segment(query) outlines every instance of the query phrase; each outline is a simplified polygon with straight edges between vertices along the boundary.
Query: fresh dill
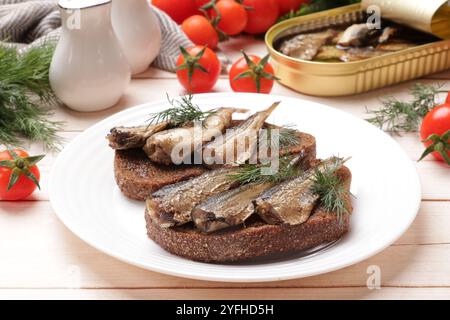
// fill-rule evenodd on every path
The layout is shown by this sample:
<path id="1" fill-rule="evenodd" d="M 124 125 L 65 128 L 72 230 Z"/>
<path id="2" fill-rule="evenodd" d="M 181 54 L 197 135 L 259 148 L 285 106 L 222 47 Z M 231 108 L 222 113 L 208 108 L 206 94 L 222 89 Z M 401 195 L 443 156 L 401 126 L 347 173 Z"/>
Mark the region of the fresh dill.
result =
<path id="1" fill-rule="evenodd" d="M 274 140 L 278 138 L 278 148 L 285 149 L 291 147 L 298 146 L 300 143 L 300 138 L 294 124 L 287 124 L 280 127 L 274 126 L 267 128 L 267 141 L 270 141 L 271 146 L 275 145 Z M 274 130 L 278 130 L 277 135 L 274 135 Z"/>
<path id="2" fill-rule="evenodd" d="M 439 93 L 448 92 L 440 90 L 440 86 L 434 86 L 417 83 L 409 90 L 413 98 L 411 101 L 401 101 L 393 97 L 389 97 L 381 101 L 382 106 L 379 110 L 366 111 L 374 116 L 368 119 L 367 121 L 387 131 L 396 133 L 401 132 L 412 132 L 417 131 L 423 118 L 430 111 L 436 106 L 436 100 Z"/>
<path id="3" fill-rule="evenodd" d="M 287 124 L 280 128 L 279 135 L 279 146 L 282 148 L 286 148 L 295 146 L 299 145 L 300 141 L 300 138 L 296 129 L 295 125 L 291 124 Z"/>
<path id="4" fill-rule="evenodd" d="M 31 49 L 21 55 L 14 49 L 0 45 L 0 144 L 7 146 L 22 146 L 26 140 L 42 143 L 46 149 L 54 150 L 60 148 L 61 138 L 56 134 L 63 124 L 49 119 L 52 114 L 51 106 L 56 103 L 57 99 L 51 89 L 49 81 L 49 68 L 54 50 L 54 45 L 49 43 Z"/>
<path id="5" fill-rule="evenodd" d="M 213 113 L 213 111 L 203 112 L 197 105 L 193 103 L 193 95 L 190 95 L 181 97 L 181 101 L 179 100 L 171 99 L 167 94 L 167 99 L 172 107 L 160 112 L 151 114 L 148 122 L 150 125 L 157 124 L 164 122 L 169 122 L 172 127 L 179 127 L 184 125 L 190 122 L 197 121 L 201 121 Z"/>
<path id="6" fill-rule="evenodd" d="M 256 183 L 262 184 L 263 183 L 279 183 L 293 177 L 298 176 L 301 172 L 300 166 L 297 165 L 298 157 L 290 156 L 284 156 L 279 159 L 279 164 L 278 168 L 275 172 L 271 172 L 271 163 L 263 164 L 242 164 L 237 170 L 237 172 L 229 175 L 232 180 L 241 184 Z"/>
<path id="7" fill-rule="evenodd" d="M 326 211 L 335 213 L 341 221 L 344 214 L 349 214 L 347 207 L 347 200 L 350 194 L 343 181 L 336 175 L 336 171 L 343 166 L 346 160 L 335 157 L 330 164 L 325 165 L 323 170 L 314 169 L 313 184 L 312 191 L 319 196 L 320 202 Z"/>

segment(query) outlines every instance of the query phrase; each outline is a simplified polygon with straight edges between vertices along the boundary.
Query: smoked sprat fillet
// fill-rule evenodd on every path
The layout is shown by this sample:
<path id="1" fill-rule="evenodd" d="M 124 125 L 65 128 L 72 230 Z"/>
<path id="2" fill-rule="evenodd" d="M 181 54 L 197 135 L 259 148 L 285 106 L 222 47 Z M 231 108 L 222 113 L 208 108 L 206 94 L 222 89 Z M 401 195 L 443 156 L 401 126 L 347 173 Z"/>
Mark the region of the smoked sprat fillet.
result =
<path id="1" fill-rule="evenodd" d="M 116 127 L 111 130 L 107 137 L 110 147 L 116 150 L 123 150 L 137 148 L 142 148 L 145 144 L 148 138 L 154 134 L 164 130 L 170 125 L 166 122 L 164 122 L 159 124 L 153 125 L 134 127 Z"/>
<path id="2" fill-rule="evenodd" d="M 196 205 L 215 195 L 237 187 L 237 183 L 230 179 L 230 175 L 234 172 L 235 169 L 219 169 L 208 171 L 201 175 L 186 181 L 164 187 L 151 195 L 147 201 L 147 206 L 159 216 L 161 227 L 171 227 L 181 225 L 191 221 L 191 211 Z"/>
<path id="3" fill-rule="evenodd" d="M 314 176 L 317 171 L 322 172 L 329 169 L 331 165 L 334 166 L 333 171 L 338 170 L 343 164 L 335 158 L 330 158 L 296 178 L 291 179 L 275 186 L 269 189 L 256 199 L 255 204 L 255 210 L 264 221 L 269 224 L 281 224 L 296 225 L 301 224 L 308 220 L 319 199 L 319 195 L 313 192 Z"/>
<path id="4" fill-rule="evenodd" d="M 221 139 L 217 139 L 207 144 L 203 149 L 204 161 L 207 165 L 214 166 L 226 164 L 235 166 L 244 163 L 253 156 L 254 156 L 257 149 L 259 133 L 263 127 L 267 119 L 278 106 L 281 102 L 277 102 L 267 109 L 256 113 L 224 135 Z M 241 149 L 239 148 L 239 144 L 243 144 Z M 227 153 L 230 151 L 234 153 L 231 155 Z"/>
<path id="5" fill-rule="evenodd" d="M 163 131 L 153 135 L 148 139 L 144 147 L 144 150 L 150 159 L 154 162 L 167 165 L 174 163 L 172 158 L 174 149 L 186 151 L 186 153 L 181 155 L 182 160 L 190 157 L 192 153 L 201 148 L 214 137 L 224 132 L 232 123 L 232 115 L 237 112 L 247 112 L 247 110 L 232 108 L 220 108 L 207 117 L 203 122 L 197 133 L 195 132 L 196 128 L 192 125 L 187 127 L 175 128 Z M 177 152 L 176 156 L 181 156 Z"/>
<path id="6" fill-rule="evenodd" d="M 192 212 L 192 219 L 198 229 L 203 232 L 210 233 L 223 229 L 235 226 L 243 225 L 248 218 L 254 213 L 253 201 L 262 193 L 273 186 L 273 183 L 265 183 L 263 184 L 248 184 L 210 198 L 205 202 L 195 208 Z"/>

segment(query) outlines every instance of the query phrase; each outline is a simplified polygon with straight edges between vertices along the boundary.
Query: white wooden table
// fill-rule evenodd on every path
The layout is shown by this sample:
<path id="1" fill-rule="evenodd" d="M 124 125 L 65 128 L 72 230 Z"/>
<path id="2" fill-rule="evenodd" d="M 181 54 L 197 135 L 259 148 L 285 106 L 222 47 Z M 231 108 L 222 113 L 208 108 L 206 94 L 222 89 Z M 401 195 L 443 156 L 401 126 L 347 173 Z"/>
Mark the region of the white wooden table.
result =
<path id="1" fill-rule="evenodd" d="M 410 229 L 394 244 L 379 254 L 359 264 L 331 273 L 310 278 L 280 282 L 256 284 L 236 284 L 205 282 L 172 277 L 139 269 L 116 260 L 90 247 L 65 228 L 55 215 L 48 200 L 47 187 L 49 172 L 56 155 L 48 155 L 40 164 L 42 171 L 42 190 L 27 201 L 15 202 L 0 202 L 0 299 L 11 298 L 35 298 L 108 299 L 112 298 L 137 299 L 224 299 L 231 298 L 272 299 L 353 298 L 360 299 L 421 298 L 450 298 L 450 170 L 431 158 L 419 163 L 415 162 L 423 149 L 416 134 L 411 133 L 395 138 L 410 157 L 420 174 L 423 190 L 423 200 L 419 215 Z M 172 97 L 184 93 L 173 74 L 151 69 L 144 76 L 148 78 L 133 80 L 126 94 L 118 105 L 107 111 L 90 114 L 80 114 L 60 107 L 55 114 L 56 119 L 66 121 L 66 126 L 61 134 L 69 141 L 91 125 L 119 111 L 144 102 L 164 99 L 167 91 Z M 274 86 L 274 94 L 305 98 L 332 106 L 361 118 L 366 118 L 365 108 L 375 108 L 379 106 L 379 98 L 388 94 L 407 99 L 411 82 L 356 96 L 336 98 L 320 98 L 303 96 L 279 85 Z M 264 54 L 265 50 L 261 42 L 241 38 L 228 43 L 222 47 L 232 59 L 238 55 L 239 49 L 245 47 L 248 53 Z M 368 276 L 367 268 L 373 265 L 380 266 L 382 288 L 378 290 L 369 290 L 366 285 Z M 429 77 L 421 81 L 425 83 L 445 83 L 445 79 L 450 79 L 450 72 Z M 220 92 L 230 92 L 227 77 L 222 77 L 214 90 Z M 30 147 L 34 153 L 43 152 L 38 145 Z M 450 83 L 443 87 L 450 90 Z"/>

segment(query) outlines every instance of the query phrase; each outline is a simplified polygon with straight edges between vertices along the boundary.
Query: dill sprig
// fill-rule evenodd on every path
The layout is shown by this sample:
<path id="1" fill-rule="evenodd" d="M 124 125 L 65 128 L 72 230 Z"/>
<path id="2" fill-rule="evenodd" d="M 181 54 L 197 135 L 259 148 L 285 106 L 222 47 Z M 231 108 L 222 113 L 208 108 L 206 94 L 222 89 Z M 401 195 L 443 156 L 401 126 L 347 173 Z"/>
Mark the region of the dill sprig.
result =
<path id="1" fill-rule="evenodd" d="M 273 130 L 278 130 L 278 144 L 279 148 L 284 149 L 295 146 L 299 145 L 300 141 L 300 138 L 294 124 L 287 124 L 280 127 L 275 126 L 267 128 L 267 140 L 270 141 L 272 146 L 274 145 L 275 134 L 273 136 Z"/>
<path id="2" fill-rule="evenodd" d="M 293 177 L 298 176 L 301 172 L 300 166 L 297 166 L 298 158 L 294 156 L 284 156 L 279 159 L 279 164 L 277 172 L 270 172 L 270 163 L 264 164 L 241 164 L 236 173 L 230 174 L 229 176 L 232 180 L 241 184 L 256 183 L 262 184 L 263 183 L 279 183 Z"/>
<path id="3" fill-rule="evenodd" d="M 205 112 L 201 110 L 198 106 L 193 103 L 193 95 L 190 95 L 181 97 L 181 101 L 179 100 L 171 99 L 167 94 L 167 99 L 172 107 L 160 112 L 151 114 L 148 123 L 151 124 L 156 124 L 164 122 L 169 122 L 172 127 L 179 127 L 193 121 L 201 121 L 213 113 L 212 111 Z"/>
<path id="4" fill-rule="evenodd" d="M 346 206 L 346 200 L 349 196 L 349 192 L 345 186 L 343 181 L 336 175 L 336 171 L 343 166 L 343 165 L 347 160 L 335 157 L 330 164 L 325 164 L 325 168 L 321 170 L 316 169 L 313 178 L 313 185 L 312 189 L 315 194 L 319 195 L 321 204 L 326 211 L 335 213 L 341 221 L 344 214 L 348 214 L 349 212 Z"/>
<path id="5" fill-rule="evenodd" d="M 296 126 L 293 124 L 288 124 L 281 127 L 279 133 L 279 146 L 282 148 L 286 148 L 299 145 L 300 141 L 300 138 L 296 129 Z"/>
<path id="6" fill-rule="evenodd" d="M 410 102 L 405 101 L 401 101 L 393 97 L 389 97 L 381 101 L 382 107 L 378 110 L 366 111 L 374 116 L 370 118 L 366 120 L 384 130 L 396 133 L 403 131 L 404 132 L 412 132 L 417 131 L 422 120 L 428 112 L 432 110 L 436 105 L 436 99 L 438 94 L 444 92 L 449 92 L 440 90 L 441 86 L 434 86 L 417 83 L 409 90 L 413 98 Z"/>
<path id="7" fill-rule="evenodd" d="M 20 55 L 15 49 L 0 46 L 0 144 L 8 146 L 22 146 L 25 140 L 40 142 L 48 149 L 58 149 L 62 139 L 57 135 L 62 123 L 49 120 L 52 113 L 50 106 L 57 100 L 49 85 L 49 68 L 54 50 L 54 45 L 49 43 L 31 49 Z"/>

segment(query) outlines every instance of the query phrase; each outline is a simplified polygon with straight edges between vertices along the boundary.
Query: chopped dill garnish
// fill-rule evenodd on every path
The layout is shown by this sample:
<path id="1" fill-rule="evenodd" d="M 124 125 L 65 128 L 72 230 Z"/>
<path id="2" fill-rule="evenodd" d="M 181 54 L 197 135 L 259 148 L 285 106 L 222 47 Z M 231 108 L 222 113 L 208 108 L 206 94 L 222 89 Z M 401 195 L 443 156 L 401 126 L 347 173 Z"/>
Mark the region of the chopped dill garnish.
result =
<path id="1" fill-rule="evenodd" d="M 49 78 L 49 68 L 54 50 L 54 44 L 49 43 L 31 49 L 21 55 L 13 48 L 0 46 L 0 144 L 7 146 L 22 146 L 26 140 L 42 143 L 45 148 L 52 150 L 59 149 L 62 140 L 57 133 L 63 123 L 53 121 L 49 119 L 53 112 L 50 107 L 58 101 L 50 87 Z"/>
<path id="2" fill-rule="evenodd" d="M 171 127 L 179 127 L 184 125 L 190 122 L 197 121 L 201 121 L 215 112 L 211 111 L 206 112 L 201 111 L 199 107 L 193 103 L 193 95 L 190 95 L 181 97 L 181 102 L 180 100 L 170 99 L 167 94 L 167 99 L 172 107 L 163 111 L 156 113 L 151 114 L 148 122 L 150 125 L 165 122 L 170 122 Z"/>
<path id="3" fill-rule="evenodd" d="M 379 110 L 366 111 L 374 117 L 367 119 L 367 121 L 387 131 L 397 133 L 402 131 L 405 132 L 412 132 L 417 131 L 422 120 L 428 112 L 432 110 L 436 105 L 436 99 L 438 94 L 444 92 L 449 92 L 440 90 L 440 86 L 434 86 L 417 83 L 409 90 L 413 98 L 411 101 L 401 101 L 393 97 L 389 97 L 381 100 L 382 106 Z"/>
<path id="4" fill-rule="evenodd" d="M 258 183 L 279 183 L 293 177 L 298 176 L 301 172 L 300 166 L 296 165 L 298 164 L 299 158 L 294 156 L 284 156 L 279 159 L 279 164 L 277 170 L 274 172 L 270 172 L 271 168 L 270 169 L 271 163 L 263 164 L 243 164 L 238 168 L 236 173 L 228 175 L 232 180 L 241 183 L 239 184 Z"/>
<path id="5" fill-rule="evenodd" d="M 326 211 L 335 213 L 341 221 L 344 214 L 348 214 L 349 212 L 346 206 L 346 200 L 349 196 L 349 192 L 341 179 L 336 175 L 336 171 L 340 169 L 347 160 L 335 157 L 330 164 L 325 165 L 324 170 L 315 169 L 313 179 L 313 185 L 312 189 L 320 198 L 320 202 Z"/>

